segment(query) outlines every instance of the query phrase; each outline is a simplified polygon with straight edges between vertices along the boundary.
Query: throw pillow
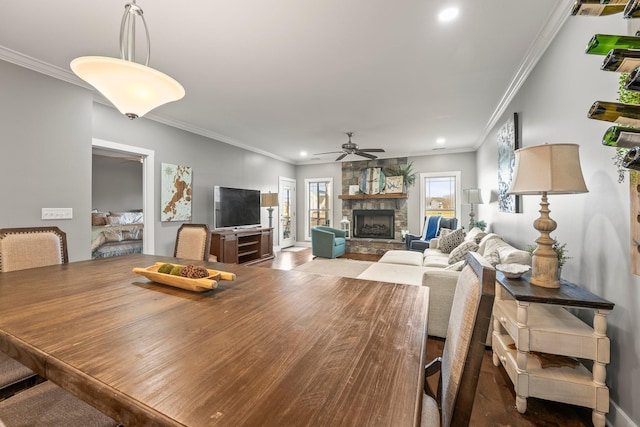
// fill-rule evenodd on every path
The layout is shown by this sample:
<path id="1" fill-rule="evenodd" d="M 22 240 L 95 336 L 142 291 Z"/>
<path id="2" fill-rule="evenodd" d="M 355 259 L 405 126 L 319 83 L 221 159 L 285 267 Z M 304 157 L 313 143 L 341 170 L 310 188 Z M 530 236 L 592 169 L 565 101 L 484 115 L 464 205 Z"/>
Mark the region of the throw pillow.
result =
<path id="1" fill-rule="evenodd" d="M 497 250 L 496 250 L 486 255 L 484 255 L 484 259 L 494 267 L 498 264 L 500 263 L 500 258 L 499 254 Z"/>
<path id="2" fill-rule="evenodd" d="M 485 247 L 488 242 L 493 239 L 498 239 L 502 240 L 500 236 L 494 233 L 488 233 L 487 235 L 483 237 L 479 244 L 479 250 L 478 252 L 482 255 L 485 253 L 490 253 L 490 251 L 487 251 Z"/>
<path id="3" fill-rule="evenodd" d="M 461 244 L 451 251 L 448 260 L 448 264 L 453 264 L 458 262 L 464 260 L 468 252 L 476 252 L 478 249 L 478 244 L 474 241 L 469 242 L 465 242 Z"/>
<path id="4" fill-rule="evenodd" d="M 438 248 L 444 253 L 449 253 L 463 242 L 464 238 L 464 229 L 458 229 L 451 233 L 446 236 L 440 238 Z"/>
<path id="5" fill-rule="evenodd" d="M 452 233 L 454 230 L 449 229 L 445 228 L 441 228 L 439 233 L 439 237 L 443 237 L 448 235 Z"/>
<path id="6" fill-rule="evenodd" d="M 464 266 L 466 262 L 465 260 L 461 260 L 444 268 L 444 270 L 451 271 L 461 271 Z"/>
<path id="7" fill-rule="evenodd" d="M 530 255 L 529 252 L 522 250 L 514 249 L 510 247 L 504 247 L 497 249 L 500 257 L 500 263 L 507 264 L 516 264 L 531 265 L 532 261 L 531 253 Z"/>

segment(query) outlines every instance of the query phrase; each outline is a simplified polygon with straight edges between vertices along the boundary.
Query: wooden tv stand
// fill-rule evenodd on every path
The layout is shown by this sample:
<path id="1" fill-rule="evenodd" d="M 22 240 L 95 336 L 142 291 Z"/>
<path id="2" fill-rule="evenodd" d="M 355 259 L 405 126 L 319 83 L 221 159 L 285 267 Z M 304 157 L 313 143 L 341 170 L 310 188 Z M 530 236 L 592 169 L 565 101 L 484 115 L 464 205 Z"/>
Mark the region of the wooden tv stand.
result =
<path id="1" fill-rule="evenodd" d="M 210 250 L 210 254 L 216 256 L 218 262 L 245 264 L 250 264 L 259 262 L 274 258 L 273 247 L 273 228 L 241 228 L 239 229 L 223 230 L 213 231 L 211 241 Z"/>

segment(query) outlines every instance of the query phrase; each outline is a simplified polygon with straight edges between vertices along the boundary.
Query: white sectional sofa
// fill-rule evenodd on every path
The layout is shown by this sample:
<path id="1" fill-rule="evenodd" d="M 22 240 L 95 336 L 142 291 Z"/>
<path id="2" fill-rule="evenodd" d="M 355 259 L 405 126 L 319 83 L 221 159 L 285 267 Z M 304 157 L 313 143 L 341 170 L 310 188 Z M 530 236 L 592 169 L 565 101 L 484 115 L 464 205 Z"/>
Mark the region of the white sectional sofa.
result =
<path id="1" fill-rule="evenodd" d="M 445 338 L 459 271 L 462 267 L 462 261 L 455 265 L 449 263 L 452 254 L 443 252 L 439 247 L 439 239 L 433 239 L 430 243 L 430 247 L 423 252 L 419 252 L 404 250 L 394 250 L 386 252 L 377 263 L 370 266 L 357 277 L 363 279 L 422 286 L 428 286 L 430 290 L 430 299 L 428 325 L 428 335 Z M 463 243 L 474 242 L 467 245 L 493 265 L 511 263 L 531 265 L 531 257 L 528 252 L 515 248 L 503 240 L 495 233 L 486 234 L 477 229 L 473 229 L 465 238 Z"/>

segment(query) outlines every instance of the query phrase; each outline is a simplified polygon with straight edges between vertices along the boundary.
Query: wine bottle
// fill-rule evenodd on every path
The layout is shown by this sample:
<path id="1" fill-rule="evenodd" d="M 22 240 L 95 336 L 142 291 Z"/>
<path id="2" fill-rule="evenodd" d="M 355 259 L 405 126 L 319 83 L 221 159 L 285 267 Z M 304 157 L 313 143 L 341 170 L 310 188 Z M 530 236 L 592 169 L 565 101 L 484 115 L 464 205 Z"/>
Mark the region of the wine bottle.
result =
<path id="1" fill-rule="evenodd" d="M 611 49 L 601 64 L 601 70 L 625 73 L 631 73 L 636 67 L 640 66 L 640 50 L 626 49 Z"/>
<path id="2" fill-rule="evenodd" d="M 626 90 L 636 91 L 640 91 L 640 70 L 636 67 L 630 72 L 625 81 L 622 87 Z"/>
<path id="3" fill-rule="evenodd" d="M 622 148 L 632 148 L 640 145 L 640 129 L 620 126 L 613 126 L 608 128 L 603 137 L 602 144 L 606 146 Z"/>
<path id="4" fill-rule="evenodd" d="M 599 34 L 595 34 L 591 39 L 588 44 L 585 52 L 589 54 L 605 55 L 612 49 L 640 49 L 640 37 L 636 36 L 613 35 Z"/>
<path id="5" fill-rule="evenodd" d="M 580 0 L 576 0 L 572 8 L 571 15 L 576 16 L 600 16 L 609 15 L 622 12 L 625 10 L 625 4 L 613 3 L 603 4 L 599 2 Z"/>
<path id="6" fill-rule="evenodd" d="M 636 127 L 640 128 L 640 105 L 628 104 L 612 102 L 596 101 L 590 108 L 588 114 L 588 118 L 613 122 L 632 127 Z"/>
<path id="7" fill-rule="evenodd" d="M 623 16 L 625 19 L 634 18 L 640 17 L 640 1 L 638 0 L 629 0 L 625 7 Z"/>
<path id="8" fill-rule="evenodd" d="M 640 170 L 640 147 L 637 146 L 630 149 L 627 153 L 623 159 L 622 165 L 626 168 L 636 170 Z"/>

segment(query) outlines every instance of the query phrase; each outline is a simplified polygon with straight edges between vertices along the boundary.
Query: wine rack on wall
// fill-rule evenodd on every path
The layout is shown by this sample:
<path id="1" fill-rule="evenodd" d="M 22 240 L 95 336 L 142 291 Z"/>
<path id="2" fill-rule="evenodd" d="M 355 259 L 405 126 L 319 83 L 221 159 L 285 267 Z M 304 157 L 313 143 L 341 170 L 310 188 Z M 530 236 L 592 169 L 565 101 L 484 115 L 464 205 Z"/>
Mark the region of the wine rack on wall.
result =
<path id="1" fill-rule="evenodd" d="M 604 133 L 602 144 L 616 149 L 620 165 L 628 170 L 630 201 L 630 249 L 631 274 L 640 275 L 640 72 L 640 19 L 632 19 L 640 17 L 640 0 L 611 0 L 606 4 L 588 0 L 577 0 L 573 8 L 572 15 L 599 16 L 620 13 L 627 23 L 627 35 L 610 35 L 596 34 L 587 46 L 586 53 L 604 55 L 601 66 L 602 70 L 622 73 L 619 90 L 619 102 L 597 101 L 590 108 L 587 116 L 592 119 L 610 121 L 614 124 Z"/>

